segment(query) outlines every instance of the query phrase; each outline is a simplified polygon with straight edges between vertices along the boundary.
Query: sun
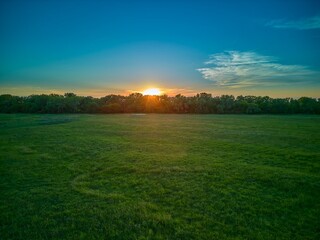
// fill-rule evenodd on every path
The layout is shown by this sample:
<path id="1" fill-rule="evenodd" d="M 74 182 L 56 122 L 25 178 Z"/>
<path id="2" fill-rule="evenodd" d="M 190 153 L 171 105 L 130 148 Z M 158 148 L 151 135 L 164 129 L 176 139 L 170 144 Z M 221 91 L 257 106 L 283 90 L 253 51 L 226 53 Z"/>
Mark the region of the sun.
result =
<path id="1" fill-rule="evenodd" d="M 161 91 L 157 88 L 149 88 L 151 89 L 147 89 L 142 92 L 143 95 L 160 95 L 161 93 Z"/>

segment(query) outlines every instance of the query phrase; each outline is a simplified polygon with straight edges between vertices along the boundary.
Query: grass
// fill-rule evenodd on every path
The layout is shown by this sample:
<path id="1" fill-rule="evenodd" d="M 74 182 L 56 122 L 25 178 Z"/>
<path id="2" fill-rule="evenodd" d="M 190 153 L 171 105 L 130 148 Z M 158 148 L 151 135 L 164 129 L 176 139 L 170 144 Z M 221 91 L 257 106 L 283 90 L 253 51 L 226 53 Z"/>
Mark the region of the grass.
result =
<path id="1" fill-rule="evenodd" d="M 320 116 L 270 116 L 212 115 L 129 115 L 0 115 L 0 239 L 320 239 Z"/>

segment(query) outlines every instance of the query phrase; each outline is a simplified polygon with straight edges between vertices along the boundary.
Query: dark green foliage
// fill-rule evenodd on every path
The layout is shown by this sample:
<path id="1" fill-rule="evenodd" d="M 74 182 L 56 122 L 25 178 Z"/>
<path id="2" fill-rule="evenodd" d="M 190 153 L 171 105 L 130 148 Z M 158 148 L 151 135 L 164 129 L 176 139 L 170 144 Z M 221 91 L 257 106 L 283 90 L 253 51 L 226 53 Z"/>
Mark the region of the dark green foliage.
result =
<path id="1" fill-rule="evenodd" d="M 265 115 L 240 115 L 112 114 L 108 115 L 48 114 L 1 114 L 0 119 L 0 239 L 7 239 L 251 239 L 319 239 L 320 211 L 320 117 L 315 115 L 289 115 L 285 116 Z M 186 98 L 179 96 L 181 112 L 192 107 Z M 141 101 L 142 96 L 131 96 L 132 103 Z M 207 96 L 197 96 L 201 102 Z M 91 104 L 92 99 L 82 98 Z M 256 105 L 250 105 L 255 112 Z M 223 110 L 228 109 L 228 102 Z M 258 104 L 252 101 L 247 104 Z M 59 99 L 64 97 L 52 96 Z"/>
<path id="2" fill-rule="evenodd" d="M 0 113 L 200 113 L 205 114 L 209 113 L 228 114 L 234 113 L 247 114 L 293 114 L 297 113 L 308 114 L 320 114 L 320 100 L 312 98 L 304 97 L 297 99 L 288 98 L 280 99 L 282 98 L 273 99 L 269 97 L 243 96 L 235 97 L 231 95 L 223 95 L 219 97 L 214 97 L 210 94 L 202 93 L 192 97 L 187 97 L 179 94 L 174 97 L 170 97 L 166 95 L 158 96 L 144 96 L 140 93 L 134 93 L 127 96 L 114 95 L 114 94 L 99 98 L 77 96 L 73 93 L 67 93 L 63 95 L 52 94 L 48 95 L 33 95 L 26 97 L 19 97 L 6 94 L 0 96 Z"/>

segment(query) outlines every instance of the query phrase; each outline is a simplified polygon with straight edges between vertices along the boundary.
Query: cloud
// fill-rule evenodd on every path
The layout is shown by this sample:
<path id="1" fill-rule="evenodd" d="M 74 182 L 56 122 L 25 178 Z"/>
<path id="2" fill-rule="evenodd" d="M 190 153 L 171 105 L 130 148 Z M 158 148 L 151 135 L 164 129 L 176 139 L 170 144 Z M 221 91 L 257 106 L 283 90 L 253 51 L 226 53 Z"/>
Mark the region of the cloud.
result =
<path id="1" fill-rule="evenodd" d="M 306 18 L 298 20 L 292 20 L 290 21 L 282 19 L 283 20 L 274 20 L 267 23 L 266 26 L 273 27 L 273 28 L 292 29 L 304 30 L 315 29 L 320 29 L 320 16 L 313 16 L 315 17 Z"/>
<path id="2" fill-rule="evenodd" d="M 212 81 L 217 85 L 224 87 L 233 88 L 264 86 L 272 86 L 297 83 L 313 82 L 319 80 L 319 72 L 313 71 L 304 66 L 298 65 L 286 65 L 278 63 L 274 57 L 260 55 L 254 52 L 225 51 L 225 52 L 211 55 L 209 60 L 205 63 L 208 67 L 197 69 L 205 79 Z"/>

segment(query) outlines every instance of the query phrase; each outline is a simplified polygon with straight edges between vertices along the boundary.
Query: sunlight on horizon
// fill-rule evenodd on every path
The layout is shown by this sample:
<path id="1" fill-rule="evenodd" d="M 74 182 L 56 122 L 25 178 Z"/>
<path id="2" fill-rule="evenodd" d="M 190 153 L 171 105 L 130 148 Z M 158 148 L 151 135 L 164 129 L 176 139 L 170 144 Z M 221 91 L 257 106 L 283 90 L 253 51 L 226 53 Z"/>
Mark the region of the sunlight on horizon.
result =
<path id="1" fill-rule="evenodd" d="M 150 88 L 145 90 L 141 93 L 144 95 L 160 95 L 161 93 L 161 91 L 157 88 Z"/>

